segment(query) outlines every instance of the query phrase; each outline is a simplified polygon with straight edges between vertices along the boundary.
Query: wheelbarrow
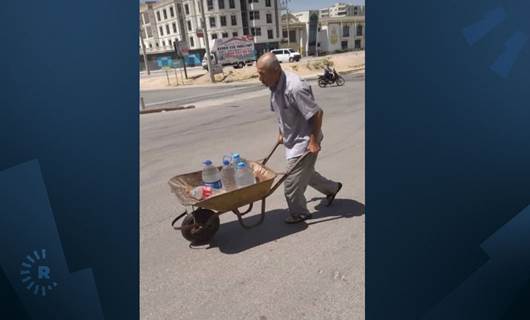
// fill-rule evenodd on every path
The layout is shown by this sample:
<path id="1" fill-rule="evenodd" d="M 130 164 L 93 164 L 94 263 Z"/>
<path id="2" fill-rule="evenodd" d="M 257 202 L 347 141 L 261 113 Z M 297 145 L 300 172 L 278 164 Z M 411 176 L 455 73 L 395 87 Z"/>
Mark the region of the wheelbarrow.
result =
<path id="1" fill-rule="evenodd" d="M 258 182 L 252 185 L 218 194 L 202 200 L 198 200 L 191 196 L 191 190 L 196 187 L 202 185 L 202 171 L 198 171 L 173 177 L 169 182 L 170 189 L 177 197 L 183 206 L 192 208 L 191 212 L 186 211 L 175 218 L 170 225 L 176 230 L 180 230 L 184 238 L 193 244 L 208 243 L 220 227 L 219 215 L 229 212 L 233 212 L 244 229 L 250 229 L 259 225 L 264 221 L 266 210 L 266 198 L 272 194 L 285 180 L 309 153 L 307 152 L 299 158 L 293 167 L 287 173 L 276 173 L 265 165 L 280 144 L 277 143 L 267 157 L 261 161 L 252 161 L 246 160 Z M 253 203 L 261 200 L 261 212 L 257 222 L 251 225 L 244 222 L 243 217 L 253 210 Z M 180 227 L 176 226 L 177 221 L 184 217 Z M 278 176 L 282 177 L 274 183 Z"/>

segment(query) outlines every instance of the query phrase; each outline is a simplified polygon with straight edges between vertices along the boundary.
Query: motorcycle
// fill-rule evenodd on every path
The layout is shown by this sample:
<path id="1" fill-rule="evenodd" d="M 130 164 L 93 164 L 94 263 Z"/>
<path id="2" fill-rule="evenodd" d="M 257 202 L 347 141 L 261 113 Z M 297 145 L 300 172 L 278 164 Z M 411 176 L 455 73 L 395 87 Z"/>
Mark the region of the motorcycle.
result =
<path id="1" fill-rule="evenodd" d="M 331 75 L 331 77 L 329 77 L 325 74 L 319 76 L 318 81 L 319 86 L 322 88 L 335 83 L 338 86 L 342 86 L 346 83 L 345 82 L 344 78 L 336 72 L 335 68 L 333 68 Z"/>

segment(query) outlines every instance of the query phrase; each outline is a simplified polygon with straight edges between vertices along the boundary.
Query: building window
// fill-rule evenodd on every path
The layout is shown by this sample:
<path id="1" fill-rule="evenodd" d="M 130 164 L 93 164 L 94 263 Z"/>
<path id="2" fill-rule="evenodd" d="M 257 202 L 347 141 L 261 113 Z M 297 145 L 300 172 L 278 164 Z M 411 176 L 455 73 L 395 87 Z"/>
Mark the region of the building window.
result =
<path id="1" fill-rule="evenodd" d="M 225 4 L 224 0 L 218 0 L 218 8 L 221 9 L 225 9 Z"/>
<path id="2" fill-rule="evenodd" d="M 187 21 L 187 26 L 189 31 L 193 30 L 192 29 L 192 26 L 191 21 Z"/>
<path id="3" fill-rule="evenodd" d="M 232 26 L 238 25 L 237 24 L 237 17 L 236 15 L 232 15 L 231 18 L 231 22 Z"/>
<path id="4" fill-rule="evenodd" d="M 227 32 L 223 32 L 222 34 L 222 38 L 228 38 L 228 33 Z"/>
<path id="5" fill-rule="evenodd" d="M 162 41 L 162 46 L 165 47 L 166 46 L 166 42 L 164 41 Z"/>
<path id="6" fill-rule="evenodd" d="M 355 40 L 355 49 L 361 49 L 361 41 L 362 40 L 359 39 Z"/>
<path id="7" fill-rule="evenodd" d="M 259 0 L 249 0 L 248 2 L 249 4 L 254 3 L 259 3 Z"/>
<path id="8" fill-rule="evenodd" d="M 229 0 L 229 7 L 230 9 L 234 9 L 235 7 L 235 0 Z"/>
<path id="9" fill-rule="evenodd" d="M 266 7 L 271 7 L 271 1 L 270 0 L 266 0 L 265 3 Z"/>
<path id="10" fill-rule="evenodd" d="M 268 23 L 272 23 L 272 14 L 268 13 L 267 15 L 266 13 L 266 22 Z"/>
<path id="11" fill-rule="evenodd" d="M 273 37 L 273 30 L 269 30 L 267 31 L 268 35 L 268 39 L 273 39 L 274 35 Z"/>
<path id="12" fill-rule="evenodd" d="M 143 16 L 142 14 L 144 21 L 145 25 L 146 24 L 150 23 L 149 16 L 147 13 L 143 13 Z"/>
<path id="13" fill-rule="evenodd" d="M 157 11 L 156 13 L 157 17 L 157 21 L 161 21 L 160 11 Z"/>
<path id="14" fill-rule="evenodd" d="M 170 34 L 170 29 L 169 25 L 166 25 L 166 34 Z"/>
<path id="15" fill-rule="evenodd" d="M 172 46 L 172 41 L 170 40 L 172 39 L 168 40 L 168 46 Z"/>
<path id="16" fill-rule="evenodd" d="M 261 28 L 259 27 L 256 28 L 252 27 L 251 30 L 251 34 L 254 36 L 261 36 Z"/>
<path id="17" fill-rule="evenodd" d="M 232 35 L 234 37 L 238 37 L 238 32 L 233 32 Z"/>
<path id="18" fill-rule="evenodd" d="M 217 33 L 212 33 L 211 36 L 212 40 L 217 39 L 218 38 Z"/>
<path id="19" fill-rule="evenodd" d="M 221 26 L 225 26 L 227 25 L 226 16 L 220 16 L 220 24 Z"/>
<path id="20" fill-rule="evenodd" d="M 350 26 L 348 25 L 344 25 L 343 28 L 343 37 L 349 37 L 350 35 Z"/>
<path id="21" fill-rule="evenodd" d="M 357 36 L 362 36 L 363 34 L 363 26 L 361 25 L 357 25 L 356 31 Z"/>
<path id="22" fill-rule="evenodd" d="M 192 37 L 189 38 L 190 46 L 192 47 L 196 46 L 194 44 L 194 38 Z"/>
<path id="23" fill-rule="evenodd" d="M 213 0 L 207 0 L 207 10 L 209 11 L 213 10 L 214 6 L 213 5 Z"/>
<path id="24" fill-rule="evenodd" d="M 257 11 L 249 11 L 249 15 L 250 15 L 249 19 L 252 20 L 258 20 L 260 19 L 259 12 L 259 11 L 255 10 Z"/>
<path id="25" fill-rule="evenodd" d="M 170 16 L 173 17 L 174 17 L 174 8 L 172 7 L 170 7 Z"/>
<path id="26" fill-rule="evenodd" d="M 164 19 L 167 19 L 167 13 L 166 9 L 163 9 L 163 15 Z"/>
<path id="27" fill-rule="evenodd" d="M 185 9 L 185 14 L 188 15 L 190 14 L 189 5 L 187 4 L 186 3 L 184 7 Z"/>
<path id="28" fill-rule="evenodd" d="M 151 38 L 152 36 L 152 31 L 151 27 L 147 27 L 145 28 L 147 33 L 147 38 Z"/>
<path id="29" fill-rule="evenodd" d="M 174 23 L 172 24 L 173 32 L 173 33 L 177 33 L 177 28 L 176 23 Z"/>
<path id="30" fill-rule="evenodd" d="M 164 34 L 162 26 L 160 26 L 159 29 L 160 36 L 163 36 Z"/>
<path id="31" fill-rule="evenodd" d="M 159 46 L 159 43 L 157 42 L 156 41 L 155 45 L 158 49 Z"/>
<path id="32" fill-rule="evenodd" d="M 288 34 L 287 30 L 283 30 L 282 33 L 282 38 L 287 39 L 288 38 Z"/>
<path id="33" fill-rule="evenodd" d="M 346 50 L 348 47 L 348 41 L 343 41 L 342 40 L 341 45 L 342 50 Z"/>
<path id="34" fill-rule="evenodd" d="M 209 19 L 210 27 L 214 28 L 215 26 L 216 28 L 216 24 L 215 17 L 210 17 Z"/>

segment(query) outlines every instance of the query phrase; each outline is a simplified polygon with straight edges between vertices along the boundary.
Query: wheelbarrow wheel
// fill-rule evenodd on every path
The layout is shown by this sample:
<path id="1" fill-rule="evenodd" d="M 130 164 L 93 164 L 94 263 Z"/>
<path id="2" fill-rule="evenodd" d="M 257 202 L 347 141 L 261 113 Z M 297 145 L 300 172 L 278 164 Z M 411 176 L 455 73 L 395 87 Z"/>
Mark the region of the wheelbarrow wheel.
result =
<path id="1" fill-rule="evenodd" d="M 220 221 L 219 216 L 212 211 L 207 209 L 196 209 L 192 214 L 185 217 L 182 223 L 181 228 L 182 226 L 181 232 L 184 238 L 189 241 L 193 244 L 205 244 L 209 242 L 218 230 L 220 225 Z"/>

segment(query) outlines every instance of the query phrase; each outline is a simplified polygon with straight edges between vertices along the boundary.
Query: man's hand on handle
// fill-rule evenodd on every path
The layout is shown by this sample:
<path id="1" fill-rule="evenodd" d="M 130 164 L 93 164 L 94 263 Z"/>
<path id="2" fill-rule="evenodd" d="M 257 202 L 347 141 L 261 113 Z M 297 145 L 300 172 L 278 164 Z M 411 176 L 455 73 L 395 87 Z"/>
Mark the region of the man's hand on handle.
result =
<path id="1" fill-rule="evenodd" d="M 281 133 L 279 133 L 277 139 L 277 143 L 279 144 L 283 144 L 283 137 Z"/>
<path id="2" fill-rule="evenodd" d="M 312 136 L 311 137 L 308 146 L 307 150 L 312 153 L 315 154 L 317 154 L 321 149 L 321 147 L 319 143 L 315 141 L 317 140 Z"/>

